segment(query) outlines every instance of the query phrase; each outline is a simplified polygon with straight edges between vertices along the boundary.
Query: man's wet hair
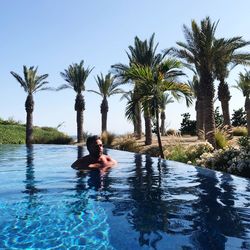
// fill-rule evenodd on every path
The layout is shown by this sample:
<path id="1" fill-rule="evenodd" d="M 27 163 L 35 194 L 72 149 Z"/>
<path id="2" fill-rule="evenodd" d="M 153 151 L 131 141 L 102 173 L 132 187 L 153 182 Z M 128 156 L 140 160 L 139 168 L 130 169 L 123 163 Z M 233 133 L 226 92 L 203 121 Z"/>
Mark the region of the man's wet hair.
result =
<path id="1" fill-rule="evenodd" d="M 92 135 L 94 136 L 89 136 L 87 139 L 86 144 L 88 150 L 90 146 L 90 145 L 96 142 L 96 140 L 101 140 L 100 136 L 96 135 Z"/>

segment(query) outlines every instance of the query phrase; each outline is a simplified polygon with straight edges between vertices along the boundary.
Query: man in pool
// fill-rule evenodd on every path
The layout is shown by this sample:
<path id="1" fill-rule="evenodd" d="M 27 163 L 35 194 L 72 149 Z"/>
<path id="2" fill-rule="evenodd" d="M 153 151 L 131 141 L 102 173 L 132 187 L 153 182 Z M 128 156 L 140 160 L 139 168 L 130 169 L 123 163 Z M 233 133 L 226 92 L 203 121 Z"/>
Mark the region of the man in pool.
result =
<path id="1" fill-rule="evenodd" d="M 99 136 L 95 135 L 87 138 L 87 142 L 86 143 L 89 154 L 75 161 L 71 166 L 72 168 L 81 170 L 86 169 L 106 169 L 111 167 L 117 164 L 117 161 L 113 159 L 109 156 L 103 154 L 103 145 L 101 140 Z"/>

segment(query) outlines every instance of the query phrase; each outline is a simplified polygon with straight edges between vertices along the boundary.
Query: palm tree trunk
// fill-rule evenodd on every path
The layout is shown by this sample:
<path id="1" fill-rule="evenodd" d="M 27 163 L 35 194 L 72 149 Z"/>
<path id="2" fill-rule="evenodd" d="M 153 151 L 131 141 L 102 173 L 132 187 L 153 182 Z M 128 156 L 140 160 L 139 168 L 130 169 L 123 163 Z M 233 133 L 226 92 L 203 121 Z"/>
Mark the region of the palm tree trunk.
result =
<path id="1" fill-rule="evenodd" d="M 221 80 L 219 85 L 218 88 L 218 98 L 221 103 L 223 118 L 223 125 L 226 126 L 231 126 L 230 116 L 229 109 L 229 102 L 231 98 L 229 89 L 228 84 L 224 83 L 224 79 L 222 80 Z"/>
<path id="2" fill-rule="evenodd" d="M 213 103 L 214 95 L 214 87 L 212 77 L 210 74 L 207 74 L 204 78 L 205 82 L 201 81 L 203 86 L 203 90 L 205 95 L 204 104 L 205 126 L 205 139 L 215 148 L 216 148 L 215 133 L 215 127 L 214 108 L 214 101 Z"/>
<path id="3" fill-rule="evenodd" d="M 26 145 L 31 145 L 33 140 L 33 113 L 31 112 L 27 112 L 26 121 Z"/>
<path id="4" fill-rule="evenodd" d="M 149 114 L 145 114 L 145 110 L 144 112 L 145 128 L 145 145 L 151 145 L 152 143 L 152 129 L 151 118 Z"/>
<path id="5" fill-rule="evenodd" d="M 165 159 L 164 158 L 164 156 L 163 149 L 161 139 L 159 124 L 159 112 L 157 108 L 156 111 L 156 131 L 158 143 L 159 148 L 160 152 L 160 154 L 161 158 Z"/>
<path id="6" fill-rule="evenodd" d="M 202 99 L 197 99 L 195 107 L 196 113 L 196 125 L 197 135 L 199 140 L 204 140 L 204 129 L 205 131 L 204 124 L 204 112 L 203 105 L 204 107 Z"/>
<path id="7" fill-rule="evenodd" d="M 230 116 L 229 107 L 229 101 L 228 99 L 224 99 L 222 100 L 221 101 L 222 112 L 223 118 L 223 125 L 226 126 L 231 126 Z"/>
<path id="8" fill-rule="evenodd" d="M 83 141 L 83 111 L 81 110 L 77 110 L 77 141 L 78 143 L 82 143 Z"/>
<path id="9" fill-rule="evenodd" d="M 33 140 L 33 118 L 34 102 L 32 94 L 29 94 L 27 97 L 25 104 L 26 114 L 27 112 L 26 121 L 26 145 L 31 145 Z"/>
<path id="10" fill-rule="evenodd" d="M 248 97 L 246 97 L 245 102 L 245 109 L 247 116 L 247 122 L 248 136 L 250 136 L 250 98 Z"/>
<path id="11" fill-rule="evenodd" d="M 162 136 L 164 136 L 166 132 L 165 131 L 165 122 L 166 116 L 164 111 L 162 111 L 161 114 L 161 124 L 160 131 Z"/>
<path id="12" fill-rule="evenodd" d="M 108 102 L 106 97 L 104 97 L 104 98 L 101 105 L 101 114 L 102 126 L 101 124 L 102 128 L 101 128 L 102 130 L 102 134 L 105 131 L 107 131 L 107 116 L 109 108 L 108 106 Z"/>
<path id="13" fill-rule="evenodd" d="M 135 126 L 136 137 L 137 139 L 141 139 L 142 135 L 142 128 L 141 113 L 141 105 L 139 101 L 136 105 L 135 110 L 136 108 L 136 128 Z"/>
<path id="14" fill-rule="evenodd" d="M 83 111 L 85 108 L 84 98 L 83 97 L 81 93 L 78 93 L 75 100 L 75 109 L 77 113 L 76 119 L 77 125 L 77 141 L 78 143 L 82 143 L 83 141 Z"/>

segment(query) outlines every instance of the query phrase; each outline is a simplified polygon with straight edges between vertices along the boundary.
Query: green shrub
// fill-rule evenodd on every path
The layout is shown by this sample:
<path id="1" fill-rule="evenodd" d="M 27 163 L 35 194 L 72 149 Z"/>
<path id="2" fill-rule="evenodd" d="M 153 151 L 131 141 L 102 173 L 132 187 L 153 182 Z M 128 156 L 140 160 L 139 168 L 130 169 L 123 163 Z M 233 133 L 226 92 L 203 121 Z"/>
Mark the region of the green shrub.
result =
<path id="1" fill-rule="evenodd" d="M 173 146 L 168 148 L 168 149 L 164 151 L 164 154 L 167 159 L 182 162 L 187 163 L 188 159 L 186 152 L 186 151 L 185 147 L 179 144 L 177 144 Z"/>
<path id="2" fill-rule="evenodd" d="M 217 130 L 215 133 L 215 139 L 217 147 L 221 149 L 226 147 L 228 145 L 228 141 L 226 135 L 221 131 Z"/>
<path id="3" fill-rule="evenodd" d="M 26 134 L 26 129 L 24 124 L 20 124 L 11 119 L 10 119 L 6 121 L 0 119 L 0 144 L 25 144 Z M 59 131 L 55 128 L 48 127 L 44 127 L 40 128 L 41 127 L 34 126 L 33 129 L 33 143 L 36 144 L 67 144 L 72 143 L 72 138 Z"/>
<path id="4" fill-rule="evenodd" d="M 238 143 L 241 148 L 242 149 L 248 151 L 246 152 L 250 152 L 250 137 L 246 136 L 244 136 L 238 139 Z"/>
<path id="5" fill-rule="evenodd" d="M 51 129 L 45 128 L 45 130 L 42 128 L 37 127 L 34 129 L 33 138 L 33 143 L 36 144 L 69 144 L 73 142 L 72 138 L 68 136 L 54 128 L 49 128 Z"/>
<path id="6" fill-rule="evenodd" d="M 232 124 L 232 126 L 236 126 L 234 127 L 241 126 L 247 126 L 247 119 L 246 112 L 242 109 L 244 108 L 241 108 L 237 110 L 233 110 L 232 119 L 231 118 Z"/>
<path id="7" fill-rule="evenodd" d="M 181 129 L 180 127 L 181 134 L 196 135 L 196 120 L 190 120 L 190 115 L 189 113 L 185 113 L 180 115 L 183 116 L 183 119 L 181 123 Z"/>
<path id="8" fill-rule="evenodd" d="M 0 124 L 0 144 L 24 144 L 25 142 L 25 127 L 21 125 L 4 125 Z"/>
<path id="9" fill-rule="evenodd" d="M 245 136 L 249 133 L 248 132 L 246 127 L 234 127 L 233 130 L 233 135 L 236 136 Z"/>

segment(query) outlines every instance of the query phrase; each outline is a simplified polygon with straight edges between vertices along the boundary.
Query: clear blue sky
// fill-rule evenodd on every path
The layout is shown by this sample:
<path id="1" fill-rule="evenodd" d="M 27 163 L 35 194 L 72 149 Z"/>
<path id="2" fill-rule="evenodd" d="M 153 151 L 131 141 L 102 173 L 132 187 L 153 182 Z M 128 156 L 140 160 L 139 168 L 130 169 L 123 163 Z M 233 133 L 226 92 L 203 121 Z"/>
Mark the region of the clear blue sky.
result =
<path id="1" fill-rule="evenodd" d="M 192 19 L 198 22 L 207 16 L 211 17 L 212 21 L 220 20 L 217 29 L 216 37 L 225 37 L 242 36 L 246 40 L 250 40 L 250 20 L 249 16 L 250 0 L 212 0 L 208 1 L 192 0 L 177 0 L 173 1 L 163 0 L 98 0 L 13 0 L 7 1 L 1 0 L 0 5 L 0 28 L 1 32 L 0 47 L 0 84 L 1 88 L 0 97 L 0 117 L 6 119 L 10 117 L 25 122 L 26 116 L 24 105 L 26 94 L 11 74 L 10 70 L 22 75 L 22 66 L 38 66 L 38 74 L 48 73 L 50 86 L 57 87 L 64 82 L 59 74 L 71 64 L 80 62 L 83 58 L 86 66 L 95 67 L 86 82 L 86 89 L 96 89 L 95 76 L 101 72 L 107 75 L 111 65 L 119 62 L 128 63 L 126 52 L 129 45 L 133 45 L 135 35 L 142 39 L 147 39 L 155 32 L 155 42 L 159 42 L 158 53 L 162 50 L 176 45 L 176 41 L 184 41 L 182 26 L 185 24 L 189 26 Z M 70 88 L 59 92 L 39 92 L 35 94 L 34 124 L 40 126 L 50 126 L 55 127 L 60 123 L 64 122 L 60 130 L 72 135 L 76 134 L 76 115 L 74 109 L 75 93 Z M 132 125 L 127 122 L 124 115 L 126 101 L 119 102 L 120 96 L 114 96 L 109 99 L 110 110 L 108 114 L 108 130 L 117 133 L 132 132 Z M 99 133 L 101 128 L 100 113 L 101 98 L 95 94 L 85 92 L 86 109 L 84 113 L 84 130 L 93 133 Z M 166 109 L 168 128 L 180 128 L 181 114 L 185 112 L 191 113 L 193 119 L 195 118 L 194 107 L 187 109 L 184 102 L 167 105 Z M 231 89 L 231 111 L 244 106 L 244 99 L 237 90 Z M 234 85 L 239 71 L 243 68 L 235 68 L 228 79 L 229 85 Z"/>

